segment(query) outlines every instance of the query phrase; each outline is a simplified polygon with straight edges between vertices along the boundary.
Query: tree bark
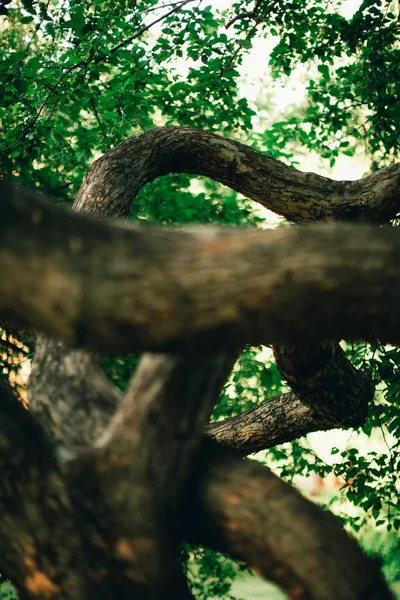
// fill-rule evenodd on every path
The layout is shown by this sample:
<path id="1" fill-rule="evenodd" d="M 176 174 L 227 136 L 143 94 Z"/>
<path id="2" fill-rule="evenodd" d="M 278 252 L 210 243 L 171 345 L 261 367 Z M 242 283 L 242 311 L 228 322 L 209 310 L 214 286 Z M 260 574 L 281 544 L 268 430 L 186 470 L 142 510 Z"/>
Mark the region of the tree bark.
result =
<path id="1" fill-rule="evenodd" d="M 110 225 L 51 206 L 27 193 L 13 192 L 7 187 L 0 211 L 0 275 L 2 282 L 0 314 L 21 319 L 30 325 L 74 346 L 114 352 L 176 350 L 200 351 L 211 346 L 222 349 L 234 345 L 273 343 L 305 344 L 340 338 L 374 340 L 378 337 L 393 344 L 400 340 L 400 319 L 396 306 L 400 283 L 399 255 L 400 237 L 396 229 L 383 229 L 366 225 L 315 225 L 269 231 L 203 229 L 182 231 Z M 39 219 L 35 227 L 30 225 L 35 218 Z M 30 292 L 21 297 L 21 288 Z"/>
<path id="2" fill-rule="evenodd" d="M 89 598 L 112 600 L 117 592 L 121 598 L 159 598 L 171 589 L 167 587 L 161 593 L 154 581 L 149 585 L 146 579 L 148 565 L 141 565 L 145 557 L 154 557 L 155 547 L 151 522 L 139 521 L 133 509 L 139 495 L 133 457 L 120 449 L 132 450 L 138 440 L 130 441 L 128 429 L 129 419 L 116 417 L 109 434 L 95 453 L 83 455 L 61 468 L 53 445 L 28 412 L 11 398 L 7 390 L 0 388 L 2 427 L 0 443 L 0 461 L 2 465 L 2 491 L 0 502 L 3 517 L 0 522 L 1 569 L 17 583 L 23 598 L 82 600 Z M 333 600 L 339 597 L 345 600 L 384 600 L 392 598 L 378 571 L 346 535 L 331 515 L 305 499 L 259 464 L 243 460 L 234 453 L 208 441 L 204 441 L 192 466 L 192 474 L 182 492 L 181 501 L 176 511 L 175 534 L 197 543 L 201 542 L 244 560 L 263 575 L 274 580 L 294 599 Z M 151 469 L 144 491 L 145 495 L 165 488 L 163 473 L 157 456 L 148 454 L 145 462 Z M 164 392 L 145 377 L 141 391 L 151 393 L 151 405 L 160 409 L 165 400 Z M 133 397 L 126 397 L 119 410 L 148 418 L 146 394 L 140 393 L 142 407 L 134 409 Z M 159 411 L 161 423 L 168 421 L 168 411 Z M 178 589 L 176 598 L 190 597 Z M 170 390 L 183 384 L 175 379 Z M 162 541 L 164 531 L 160 529 L 157 534 Z M 180 447 L 176 439 L 175 458 Z M 193 419 L 200 422 L 192 407 Z M 173 488 L 168 503 L 176 492 Z M 169 375 L 178 373 L 173 367 Z"/>
<path id="3" fill-rule="evenodd" d="M 110 419 L 117 409 L 121 401 L 122 395 L 110 382 L 101 366 L 98 357 L 83 350 L 72 349 L 59 342 L 49 342 L 39 334 L 29 382 L 29 408 L 58 443 L 60 451 L 65 458 L 71 458 L 96 442 L 103 433 Z"/>
<path id="4" fill-rule="evenodd" d="M 103 218 L 119 218 L 128 216 L 132 200 L 144 184 L 168 173 L 188 173 L 207 176 L 232 188 L 276 213 L 296 223 L 320 221 L 369 221 L 381 223 L 395 217 L 399 210 L 400 194 L 400 164 L 383 169 L 365 178 L 354 181 L 337 181 L 311 173 L 303 173 L 248 146 L 213 133 L 186 127 L 165 127 L 151 130 L 125 141 L 93 163 L 75 202 L 75 210 L 90 206 L 90 213 Z"/>
<path id="5" fill-rule="evenodd" d="M 108 576 L 112 581 L 119 580 L 118 587 L 113 586 L 119 597 L 129 598 L 138 594 L 137 581 L 144 587 L 143 598 L 168 597 L 182 599 L 190 597 L 179 559 L 179 541 L 173 516 L 176 510 L 181 489 L 185 482 L 201 440 L 205 424 L 237 357 L 222 355 L 187 359 L 181 356 L 145 355 L 141 361 L 132 383 L 115 415 L 98 444 L 89 467 L 89 475 L 94 468 L 102 495 L 111 512 L 107 527 L 117 555 L 122 555 L 124 571 L 111 569 Z"/>
<path id="6" fill-rule="evenodd" d="M 275 582 L 294 600 L 388 600 L 393 598 L 377 567 L 367 559 L 355 542 L 350 539 L 332 515 L 304 498 L 298 492 L 255 461 L 241 459 L 232 451 L 209 440 L 204 443 L 187 489 L 182 508 L 184 532 L 191 542 L 204 544 L 247 562 L 254 571 Z"/>
<path id="7" fill-rule="evenodd" d="M 191 511 L 179 535 L 207 543 L 243 559 L 282 586 L 294 598 L 336 599 L 345 579 L 346 599 L 391 597 L 379 575 L 327 513 L 311 505 L 268 472 L 205 441 L 200 449 L 195 478 L 181 491 L 201 439 L 201 432 L 233 358 L 226 359 L 220 377 L 214 353 L 249 343 L 277 343 L 278 364 L 300 400 L 291 393 L 283 398 L 286 436 L 295 436 L 309 428 L 362 423 L 372 391 L 370 382 L 352 368 L 336 345 L 306 348 L 302 345 L 343 337 L 373 339 L 378 335 L 396 341 L 400 334 L 396 303 L 400 277 L 397 258 L 400 242 L 397 232 L 365 226 L 324 226 L 272 232 L 208 229 L 175 232 L 108 225 L 50 207 L 30 194 L 3 186 L 4 201 L 0 207 L 0 314 L 24 322 L 76 347 L 110 351 L 147 350 L 184 351 L 182 359 L 147 357 L 124 399 L 112 390 L 91 355 L 45 341 L 39 342 L 31 389 L 32 405 L 60 444 L 65 472 L 63 480 L 74 508 L 65 522 L 76 524 L 81 569 L 76 583 L 64 576 L 61 562 L 56 569 L 67 598 L 92 597 L 108 599 L 118 592 L 121 597 L 158 598 L 164 590 L 177 599 L 191 597 L 178 565 L 175 536 L 164 526 L 181 496 Z M 108 219 L 125 218 L 138 189 L 145 183 L 172 170 L 211 176 L 296 222 L 340 220 L 385 221 L 397 212 L 399 169 L 394 166 L 357 182 L 338 182 L 296 171 L 250 148 L 215 135 L 186 128 L 164 128 L 129 140 L 94 163 L 74 204 L 75 209 Z M 240 447 L 241 453 L 257 446 L 257 435 Z M 79 401 L 88 398 L 82 418 L 75 418 Z M 63 536 L 68 557 L 73 552 L 73 537 Z M 199 386 L 186 392 L 181 386 L 197 378 Z M 211 362 L 195 362 L 211 347 Z M 107 429 L 107 421 L 117 404 L 118 411 Z M 302 410 L 303 419 L 295 424 L 293 414 Z M 49 369 L 56 364 L 57 387 Z M 60 592 L 59 587 L 48 589 L 48 598 Z M 286 438 L 281 427 L 275 440 Z"/>

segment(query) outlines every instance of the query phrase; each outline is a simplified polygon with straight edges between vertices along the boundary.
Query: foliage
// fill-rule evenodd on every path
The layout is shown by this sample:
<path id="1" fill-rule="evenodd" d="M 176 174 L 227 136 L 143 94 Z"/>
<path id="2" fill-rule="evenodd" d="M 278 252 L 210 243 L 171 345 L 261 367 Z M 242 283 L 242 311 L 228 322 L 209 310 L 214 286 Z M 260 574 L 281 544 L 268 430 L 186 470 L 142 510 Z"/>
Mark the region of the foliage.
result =
<path id="1" fill-rule="evenodd" d="M 103 358 L 103 366 L 107 374 L 112 380 L 116 387 L 122 391 L 125 391 L 128 385 L 130 379 L 138 363 L 138 357 L 131 355 L 114 356 L 106 355 Z"/>
<path id="2" fill-rule="evenodd" d="M 370 528 L 362 532 L 361 543 L 366 553 L 372 557 L 376 558 L 381 563 L 383 572 L 389 582 L 394 582 L 400 580 L 400 537 L 392 532 L 388 533 L 381 529 Z"/>
<path id="3" fill-rule="evenodd" d="M 2 578 L 1 580 L 0 587 L 0 600 L 16 600 L 17 598 L 17 594 L 14 588 L 10 582 Z"/>
<path id="4" fill-rule="evenodd" d="M 147 0 L 86 3 L 81 0 L 16 0 L 0 3 L 0 124 L 2 144 L 0 151 L 0 175 L 40 189 L 57 202 L 71 202 L 91 161 L 130 136 L 159 125 L 182 125 L 200 127 L 234 137 L 292 165 L 299 151 L 314 151 L 333 165 L 338 156 L 366 152 L 374 169 L 391 163 L 399 153 L 400 105 L 398 3 L 379 0 L 364 0 L 351 18 L 343 16 L 339 1 L 317 0 L 294 0 L 289 2 L 233 0 L 228 9 L 218 8 L 219 2 L 162 2 Z M 342 495 L 358 509 L 342 516 L 357 531 L 369 518 L 389 530 L 400 530 L 398 474 L 400 466 L 400 418 L 398 414 L 400 391 L 400 351 L 396 348 L 358 344 L 345 349 L 354 364 L 371 372 L 379 388 L 362 434 L 380 442 L 380 450 L 365 453 L 356 446 L 333 452 L 331 465 L 322 462 L 306 439 L 268 451 L 267 457 L 287 480 L 314 472 L 324 476 L 331 470 L 343 479 Z M 248 200 L 214 182 L 181 174 L 164 177 L 144 187 L 132 206 L 131 219 L 164 224 L 211 223 L 257 226 L 261 221 Z M 213 415 L 216 419 L 237 414 L 280 392 L 285 388 L 267 350 L 247 348 L 238 362 Z M 219 558 L 210 562 L 210 553 L 192 549 L 190 557 L 197 556 L 200 583 L 192 583 L 199 597 L 214 596 L 229 597 L 229 589 L 220 583 L 238 570 Z M 272 41 L 272 53 L 257 58 L 270 66 L 258 96 L 250 97 L 241 66 L 254 45 L 265 36 Z M 305 98 L 296 109 L 286 108 L 273 120 L 274 106 L 268 86 L 289 84 L 301 77 L 305 83 Z M 103 357 L 106 370 L 119 388 L 124 390 L 137 362 L 137 357 Z M 1 354 L 1 369 L 11 380 L 23 356 L 16 349 L 17 364 L 11 364 L 8 351 Z"/>
<path id="5" fill-rule="evenodd" d="M 206 600 L 213 598 L 221 597 L 227 600 L 235 600 L 230 592 L 233 579 L 240 577 L 243 573 L 248 572 L 248 568 L 244 565 L 236 562 L 221 554 L 212 551 L 202 547 L 192 547 L 186 546 L 183 551 L 183 561 L 186 566 L 186 572 L 191 590 L 198 600 Z"/>
<path id="6" fill-rule="evenodd" d="M 179 175 L 174 174 L 163 177 L 143 187 L 134 202 L 131 209 L 131 217 L 151 223 L 170 225 L 180 225 L 200 223 L 204 224 L 215 222 L 230 225 L 254 225 L 261 220 L 254 212 L 250 202 L 239 198 L 234 190 L 226 190 L 219 184 L 200 177 L 191 177 L 185 174 Z"/>
<path id="7" fill-rule="evenodd" d="M 282 392 L 283 387 L 281 376 L 274 363 L 272 358 L 272 354 L 268 348 L 262 347 L 257 348 L 247 347 L 243 352 L 237 362 L 229 380 L 227 382 L 216 407 L 213 414 L 213 419 L 217 420 L 224 417 L 233 416 L 241 413 L 252 408 L 268 398 L 276 395 Z"/>

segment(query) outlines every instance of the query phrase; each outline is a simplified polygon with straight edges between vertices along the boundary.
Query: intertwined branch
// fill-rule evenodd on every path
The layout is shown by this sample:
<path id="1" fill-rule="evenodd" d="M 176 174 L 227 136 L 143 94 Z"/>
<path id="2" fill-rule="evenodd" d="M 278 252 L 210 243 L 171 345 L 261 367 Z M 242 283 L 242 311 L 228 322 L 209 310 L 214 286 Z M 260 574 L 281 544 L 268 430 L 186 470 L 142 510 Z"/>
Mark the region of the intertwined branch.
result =
<path id="1" fill-rule="evenodd" d="M 113 225 L 51 207 L 30 193 L 3 186 L 0 220 L 0 314 L 23 322 L 75 347 L 97 350 L 169 352 L 144 355 L 126 394 L 122 398 L 105 377 L 94 354 L 39 338 L 30 383 L 30 408 L 46 429 L 46 435 L 31 414 L 25 417 L 35 445 L 46 449 L 30 457 L 26 441 L 11 465 L 18 499 L 12 518 L 0 525 L 0 538 L 4 541 L 14 527 L 19 541 L 6 551 L 2 566 L 28 597 L 103 598 L 191 598 L 178 558 L 180 540 L 204 543 L 241 559 L 284 588 L 291 598 L 324 599 L 391 598 L 379 573 L 332 518 L 273 475 L 269 470 L 202 436 L 205 425 L 238 353 L 245 343 L 275 343 L 277 363 L 294 392 L 259 406 L 254 411 L 208 427 L 206 433 L 246 454 L 316 430 L 362 424 L 373 390 L 370 380 L 351 365 L 335 342 L 341 337 L 373 339 L 377 336 L 397 342 L 400 332 L 396 303 L 400 285 L 398 232 L 369 225 L 330 224 L 272 231 L 201 229 L 173 231 Z M 147 182 L 171 171 L 204 174 L 224 183 L 295 222 L 349 220 L 383 222 L 397 214 L 399 170 L 397 165 L 357 182 L 336 182 L 289 168 L 251 148 L 213 134 L 187 128 L 161 128 L 128 140 L 93 164 L 74 205 L 75 210 L 106 219 L 125 219 L 139 189 Z M 10 449 L 12 430 L 25 439 L 26 425 L 13 415 L 3 434 L 4 448 Z M 40 472 L 51 497 L 41 506 L 37 479 Z M 55 531 L 42 514 L 50 503 L 57 526 Z M 29 464 L 27 483 L 19 475 L 22 464 Z"/>

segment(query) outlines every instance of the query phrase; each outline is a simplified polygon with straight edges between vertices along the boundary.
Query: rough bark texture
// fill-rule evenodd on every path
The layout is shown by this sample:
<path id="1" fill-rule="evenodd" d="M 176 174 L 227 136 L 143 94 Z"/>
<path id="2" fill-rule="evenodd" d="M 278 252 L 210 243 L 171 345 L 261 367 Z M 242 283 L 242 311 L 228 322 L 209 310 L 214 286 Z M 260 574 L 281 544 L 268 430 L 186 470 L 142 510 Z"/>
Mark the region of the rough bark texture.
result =
<path id="1" fill-rule="evenodd" d="M 314 412 L 302 403 L 292 391 L 265 401 L 253 408 L 238 415 L 206 425 L 205 433 L 221 444 L 235 450 L 245 456 L 298 438 L 315 431 L 326 430 L 346 425 L 333 424 Z"/>
<path id="2" fill-rule="evenodd" d="M 334 225 L 265 232 L 242 230 L 195 229 L 182 232 L 109 225 L 51 207 L 31 194 L 2 185 L 0 211 L 0 313 L 78 347 L 99 350 L 178 350 L 182 354 L 144 357 L 128 392 L 121 398 L 101 372 L 96 357 L 42 338 L 38 341 L 30 389 L 31 407 L 53 438 L 47 445 L 45 480 L 57 528 L 46 525 L 37 478 L 41 468 L 33 455 L 26 482 L 21 476 L 21 466 L 29 462 L 27 448 L 9 463 L 18 491 L 14 518 L 0 521 L 0 539 L 7 540 L 12 530 L 33 532 L 34 545 L 7 545 L 0 569 L 15 580 L 26 597 L 110 599 L 116 597 L 154 600 L 165 596 L 185 600 L 191 597 L 177 559 L 180 539 L 205 543 L 245 560 L 265 576 L 275 580 L 292 598 L 362 600 L 392 597 L 377 571 L 329 515 L 309 502 L 266 470 L 201 437 L 203 428 L 237 351 L 245 343 L 274 342 L 278 365 L 294 391 L 236 418 L 208 427 L 208 433 L 244 454 L 315 430 L 362 423 L 373 391 L 370 381 L 354 369 L 334 342 L 343 337 L 373 339 L 378 335 L 394 342 L 400 337 L 400 325 L 396 305 L 400 281 L 398 232 L 370 227 Z M 357 220 L 383 222 L 397 213 L 400 170 L 396 165 L 357 182 L 339 182 L 296 171 L 242 144 L 190 128 L 163 128 L 129 139 L 93 164 L 73 208 L 106 219 L 125 219 L 138 190 L 147 182 L 170 171 L 204 174 L 233 188 L 295 222 Z M 28 417 L 40 443 L 45 437 L 40 427 Z M 22 437 L 26 431 L 17 418 L 14 425 Z M 7 499 L 2 514 L 9 512 Z"/>
<path id="3" fill-rule="evenodd" d="M 374 386 L 369 376 L 353 367 L 346 357 L 340 346 L 329 344 L 314 347 L 293 347 L 275 346 L 274 351 L 277 366 L 281 373 L 303 404 L 311 408 L 315 415 L 323 417 L 326 423 L 331 422 L 332 426 L 355 427 L 362 425 L 366 419 L 368 404 L 372 399 L 374 394 Z"/>
<path id="4" fill-rule="evenodd" d="M 12 579 L 19 589 L 21 598 L 58 598 L 64 587 L 69 590 L 70 598 L 83 598 L 78 592 L 85 580 L 81 569 L 83 565 L 81 540 L 76 535 L 78 528 L 66 482 L 57 461 L 54 446 L 45 433 L 5 386 L 1 385 L 0 392 L 1 433 L 0 438 L 1 489 L 0 506 L 2 517 L 0 522 L 1 572 Z"/>
<path id="5" fill-rule="evenodd" d="M 189 472 L 207 420 L 224 383 L 232 368 L 236 357 L 222 355 L 189 359 L 179 356 L 145 355 L 139 366 L 134 379 L 120 407 L 103 436 L 94 455 L 94 468 L 98 475 L 103 496 L 112 512 L 108 527 L 117 549 L 122 546 L 126 565 L 124 577 L 119 573 L 121 584 L 117 592 L 128 599 L 132 593 L 137 594 L 136 585 L 132 585 L 133 571 L 145 586 L 145 597 L 150 596 L 149 589 L 155 597 L 185 598 L 190 596 L 180 568 L 178 539 L 172 514 L 176 509 L 180 492 Z"/>
<path id="6" fill-rule="evenodd" d="M 228 186 L 292 221 L 298 223 L 320 220 L 332 220 L 385 222 L 396 215 L 400 207 L 400 164 L 395 165 L 357 181 L 337 181 L 311 173 L 304 173 L 290 167 L 248 146 L 212 133 L 193 128 L 179 127 L 166 127 L 149 131 L 126 141 L 100 158 L 92 165 L 75 202 L 75 209 L 90 206 L 90 212 L 101 217 L 120 218 L 122 206 L 126 217 L 129 213 L 130 205 L 140 188 L 146 183 L 168 173 L 183 172 L 207 176 Z"/>
<path id="7" fill-rule="evenodd" d="M 374 385 L 366 374 L 356 370 L 346 358 L 339 345 L 327 344 L 319 347 L 274 347 L 278 367 L 296 394 L 291 392 L 265 401 L 258 406 L 241 414 L 206 426 L 206 433 L 220 443 L 235 449 L 245 455 L 296 439 L 311 432 L 341 427 L 359 427 L 365 422 L 368 406 L 374 395 Z"/>
<path id="8" fill-rule="evenodd" d="M 85 460 L 75 459 L 72 467 L 78 504 L 84 506 L 89 498 L 92 511 L 97 512 L 99 507 L 98 498 L 106 509 L 98 518 L 97 529 L 106 533 L 107 553 L 114 558 L 107 564 L 107 575 L 98 573 L 99 579 L 104 579 L 117 597 L 154 598 L 168 597 L 182 599 L 191 598 L 180 564 L 178 540 L 171 514 L 176 508 L 178 496 L 201 439 L 203 428 L 227 375 L 231 370 L 234 358 L 222 356 L 187 361 L 182 357 L 147 356 L 140 363 L 134 381 L 126 394 L 109 426 L 94 450 L 87 455 Z M 210 370 L 214 371 L 215 377 L 210 379 Z"/>
<path id="9" fill-rule="evenodd" d="M 110 599 L 117 597 L 130 598 L 190 597 L 181 580 L 181 588 L 167 586 L 175 570 L 166 573 L 167 585 L 160 590 L 158 579 L 148 582 L 148 577 L 157 575 L 153 560 L 158 551 L 155 539 L 162 543 L 169 528 L 162 529 L 162 513 L 157 512 L 155 523 L 161 525 L 154 537 L 154 521 L 140 520 L 134 509 L 143 492 L 145 499 L 164 484 L 159 462 L 155 465 L 150 454 L 144 462 L 157 468 L 143 489 L 138 483 L 137 462 L 128 451 L 134 447 L 117 415 L 110 428 L 118 437 L 108 436 L 97 453 L 82 456 L 61 469 L 52 445 L 30 415 L 1 389 L 2 428 L 0 457 L 3 467 L 1 506 L 3 517 L 0 523 L 1 567 L 19 585 L 23 598 Z M 349 539 L 331 516 L 308 501 L 257 463 L 243 460 L 231 452 L 205 440 L 192 467 L 192 475 L 183 490 L 175 521 L 175 533 L 193 542 L 204 543 L 247 561 L 259 572 L 277 582 L 293 598 L 328 600 L 339 597 L 345 600 L 384 600 L 391 597 L 378 571 Z M 143 385 L 152 398 L 150 405 L 161 407 L 164 394 L 143 378 Z M 130 406 L 141 415 L 147 413 L 129 402 L 129 393 L 120 409 L 125 414 Z M 172 554 L 160 566 L 173 566 Z M 150 503 L 142 518 L 150 513 L 154 505 Z M 117 452 L 111 451 L 113 438 L 117 443 Z M 149 574 L 149 557 L 153 568 Z M 118 454 L 123 447 L 128 453 Z"/>
<path id="10" fill-rule="evenodd" d="M 59 444 L 59 448 L 65 457 L 71 456 L 93 444 L 102 435 L 107 424 L 120 402 L 121 394 L 109 381 L 100 365 L 98 357 L 81 350 L 72 349 L 59 342 L 53 342 L 49 345 L 43 337 L 39 335 L 29 383 L 30 408 Z"/>

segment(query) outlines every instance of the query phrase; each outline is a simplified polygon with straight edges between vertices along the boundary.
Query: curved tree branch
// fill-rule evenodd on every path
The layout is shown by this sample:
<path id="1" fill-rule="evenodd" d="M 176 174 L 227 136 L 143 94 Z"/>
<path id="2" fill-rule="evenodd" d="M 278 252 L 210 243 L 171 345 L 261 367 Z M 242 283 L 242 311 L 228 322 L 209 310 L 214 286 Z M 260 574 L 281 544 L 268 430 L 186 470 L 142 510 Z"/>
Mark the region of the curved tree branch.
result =
<path id="1" fill-rule="evenodd" d="M 289 220 L 298 223 L 321 221 L 368 221 L 380 223 L 386 222 L 397 214 L 400 208 L 400 163 L 356 181 L 337 181 L 311 173 L 303 173 L 248 146 L 213 133 L 187 127 L 164 127 L 145 132 L 125 141 L 93 163 L 77 197 L 74 205 L 76 210 L 82 209 L 102 218 L 121 218 L 129 216 L 130 205 L 143 185 L 165 174 L 181 172 L 207 176 L 226 185 Z"/>
<path id="2" fill-rule="evenodd" d="M 332 423 L 327 424 L 321 416 L 315 415 L 313 411 L 302 403 L 292 391 L 265 401 L 253 408 L 237 415 L 206 425 L 205 434 L 224 446 L 233 449 L 244 456 L 299 438 L 311 432 L 334 428 Z"/>
<path id="3" fill-rule="evenodd" d="M 130 139 L 107 154 L 93 165 L 76 201 L 75 206 L 99 215 L 112 217 L 126 215 L 133 198 L 143 184 L 168 171 L 180 171 L 203 174 L 222 182 L 277 212 L 296 222 L 323 220 L 361 220 L 384 221 L 395 215 L 398 209 L 399 165 L 395 166 L 358 181 L 337 182 L 317 175 L 299 172 L 246 146 L 210 133 L 188 128 L 161 128 Z M 307 388 L 311 383 L 310 378 L 294 388 L 296 376 L 300 376 L 309 361 L 315 367 L 315 356 L 325 352 L 324 347 L 318 349 L 298 348 L 296 352 L 290 351 L 291 374 L 288 378 L 288 352 L 282 346 L 279 352 L 275 348 L 275 353 L 283 357 L 278 362 L 285 376 L 293 389 L 307 395 Z M 334 365 L 333 370 L 351 385 L 351 377 L 346 377 L 346 373 L 355 377 L 356 388 L 362 378 L 344 358 L 341 365 Z M 364 376 L 359 392 L 364 401 L 364 413 L 371 394 L 371 385 L 367 386 Z M 317 384 L 318 391 L 324 394 L 331 394 L 331 385 L 324 388 Z M 319 401 L 314 389 L 311 401 L 306 399 L 308 405 Z M 341 417 L 333 412 L 332 421 L 337 424 Z M 331 346 L 333 353 L 340 354 L 340 348 Z M 348 416 L 352 408 L 349 403 L 346 408 Z"/>
<path id="4" fill-rule="evenodd" d="M 316 416 L 321 415 L 327 424 L 331 422 L 334 426 L 355 427 L 363 424 L 367 416 L 367 408 L 374 395 L 375 388 L 371 379 L 368 375 L 356 369 L 347 358 L 339 345 L 333 345 L 328 343 L 317 347 L 275 346 L 274 350 L 277 366 L 281 373 L 297 396 L 304 404 L 312 409 Z"/>
<path id="5" fill-rule="evenodd" d="M 222 444 L 230 447 L 245 455 L 296 439 L 310 432 L 342 427 L 359 427 L 366 421 L 368 405 L 374 394 L 374 386 L 368 375 L 358 370 L 348 361 L 339 345 L 326 344 L 317 348 L 278 347 L 274 348 L 275 354 L 279 353 L 277 363 L 278 367 L 294 391 L 265 401 L 249 411 L 206 426 L 206 433 Z"/>
<path id="6" fill-rule="evenodd" d="M 75 461 L 75 475 L 79 481 L 93 479 L 93 470 L 98 476 L 100 497 L 106 501 L 109 512 L 106 523 L 101 523 L 108 533 L 107 551 L 116 555 L 115 567 L 112 562 L 107 577 L 121 597 L 133 595 L 139 598 L 158 598 L 164 593 L 179 600 L 191 597 L 180 567 L 175 533 L 169 522 L 170 510 L 178 501 L 178 493 L 185 480 L 193 454 L 200 441 L 206 420 L 219 395 L 220 389 L 233 365 L 234 359 L 228 358 L 221 361 L 214 357 L 187 360 L 162 357 L 146 356 L 135 374 L 134 382 L 102 438 L 101 444 L 88 462 Z M 100 425 L 103 429 L 115 402 L 115 392 L 105 401 L 109 384 L 101 377 L 93 357 L 84 352 L 69 349 L 42 339 L 38 345 L 30 387 L 31 405 L 56 435 L 68 452 L 74 452 L 97 441 Z M 88 377 L 95 382 L 91 392 L 85 384 Z M 82 419 L 82 408 L 78 405 L 87 399 L 84 409 L 88 418 Z M 56 387 L 60 388 L 56 403 L 51 401 Z M 78 411 L 73 410 L 76 403 Z"/>
<path id="7" fill-rule="evenodd" d="M 258 573 L 275 582 L 294 600 L 394 600 L 377 567 L 362 552 L 355 542 L 350 539 L 333 516 L 303 497 L 298 492 L 255 461 L 241 459 L 231 450 L 223 448 L 211 440 L 204 440 L 197 464 L 182 500 L 181 512 L 183 536 L 190 542 L 203 544 L 245 561 Z"/>

